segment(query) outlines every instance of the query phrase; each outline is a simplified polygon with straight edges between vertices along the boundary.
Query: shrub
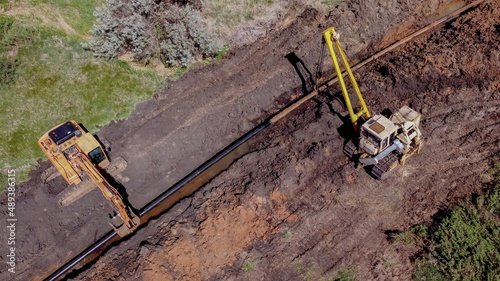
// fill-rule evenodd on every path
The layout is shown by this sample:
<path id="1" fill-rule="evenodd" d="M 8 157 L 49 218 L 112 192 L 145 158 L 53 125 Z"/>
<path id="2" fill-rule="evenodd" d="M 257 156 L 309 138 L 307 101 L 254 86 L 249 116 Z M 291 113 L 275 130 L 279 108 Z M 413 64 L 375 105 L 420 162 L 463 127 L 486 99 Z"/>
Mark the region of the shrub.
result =
<path id="1" fill-rule="evenodd" d="M 152 10 L 153 2 L 149 0 L 134 0 L 126 2 L 122 0 L 106 0 L 102 7 L 97 7 L 94 13 L 97 22 L 94 25 L 91 38 L 88 44 L 83 45 L 92 50 L 96 56 L 107 58 L 116 58 L 120 53 L 128 50 L 132 52 L 137 59 L 143 59 L 150 56 L 147 47 L 150 40 L 146 32 L 146 18 Z"/>
<path id="2" fill-rule="evenodd" d="M 500 224 L 493 221 L 483 221 L 480 214 L 477 209 L 473 208 L 467 209 L 463 207 L 459 207 L 447 218 L 440 224 L 437 230 L 433 235 L 433 245 L 431 248 L 431 254 L 439 262 L 441 271 L 449 273 L 450 277 L 454 280 L 493 280 L 493 276 L 500 276 L 500 245 L 499 241 L 500 237 L 498 231 Z"/>
<path id="3" fill-rule="evenodd" d="M 148 61 L 152 57 L 159 57 L 165 65 L 187 67 L 196 56 L 206 57 L 215 55 L 222 49 L 213 42 L 203 27 L 200 12 L 187 4 L 183 6 L 165 3 L 157 4 L 151 0 L 107 0 L 103 6 L 96 8 L 94 14 L 97 21 L 93 28 L 92 37 L 88 44 L 83 45 L 92 50 L 96 56 L 108 58 L 115 58 L 122 53 L 128 51 L 133 53 L 136 60 Z"/>
<path id="4" fill-rule="evenodd" d="M 499 213 L 500 185 L 496 184 L 493 189 L 483 195 L 475 195 L 473 199 L 454 207 L 438 222 L 434 223 L 429 234 L 425 239 L 430 251 L 423 260 L 419 262 L 414 272 L 414 280 L 496 280 L 500 274 L 500 220 Z"/>
<path id="5" fill-rule="evenodd" d="M 434 261 L 430 261 L 430 260 L 425 259 L 423 260 L 419 260 L 417 261 L 417 265 L 414 270 L 412 274 L 412 279 L 416 281 L 446 281 L 448 280 L 441 272 Z"/>
<path id="6" fill-rule="evenodd" d="M 161 41 L 160 46 L 161 56 L 165 64 L 170 65 L 178 65 L 186 67 L 191 61 L 193 56 L 200 55 L 204 57 L 215 55 L 221 48 L 212 43 L 209 37 L 204 31 L 202 26 L 200 13 L 189 5 L 183 6 L 172 5 L 169 9 L 164 12 L 163 24 L 159 30 Z"/>

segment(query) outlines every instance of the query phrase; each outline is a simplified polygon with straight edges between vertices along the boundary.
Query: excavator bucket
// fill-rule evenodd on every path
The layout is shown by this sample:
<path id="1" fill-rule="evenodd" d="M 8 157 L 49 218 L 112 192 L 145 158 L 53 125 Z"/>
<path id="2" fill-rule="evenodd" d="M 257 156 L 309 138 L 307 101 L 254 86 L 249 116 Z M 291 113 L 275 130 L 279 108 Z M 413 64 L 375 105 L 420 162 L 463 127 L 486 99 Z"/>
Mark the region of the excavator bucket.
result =
<path id="1" fill-rule="evenodd" d="M 115 231 L 120 237 L 124 237 L 134 232 L 140 224 L 140 217 L 139 217 L 132 211 L 130 207 L 127 208 L 131 220 L 133 225 L 128 225 L 126 224 L 118 213 L 114 213 L 112 216 L 110 213 L 110 218 L 109 222 Z"/>

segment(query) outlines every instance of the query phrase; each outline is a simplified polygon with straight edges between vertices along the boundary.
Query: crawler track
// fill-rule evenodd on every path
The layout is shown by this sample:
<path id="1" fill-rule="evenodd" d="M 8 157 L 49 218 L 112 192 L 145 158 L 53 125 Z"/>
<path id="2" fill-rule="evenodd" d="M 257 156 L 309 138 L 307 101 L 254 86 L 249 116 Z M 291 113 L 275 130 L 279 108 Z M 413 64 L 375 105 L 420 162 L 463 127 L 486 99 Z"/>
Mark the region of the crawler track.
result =
<path id="1" fill-rule="evenodd" d="M 393 168 L 398 165 L 398 158 L 397 154 L 393 152 L 387 156 L 382 159 L 379 163 L 372 168 L 372 174 L 375 178 L 380 179 L 384 179 Z"/>
<path id="2" fill-rule="evenodd" d="M 180 199 L 191 194 L 206 182 L 228 167 L 232 162 L 247 152 L 247 148 L 248 141 L 261 132 L 287 115 L 302 104 L 317 95 L 319 91 L 337 82 L 337 78 L 330 78 L 320 83 L 317 89 L 304 96 L 262 123 L 213 157 L 183 179 L 168 189 L 162 194 L 144 207 L 139 214 L 141 218 L 141 225 L 145 225 L 150 219 L 158 216 Z M 45 279 L 46 280 L 56 280 L 63 277 L 74 268 L 79 268 L 89 263 L 120 239 L 117 234 L 111 231 L 106 234 L 85 250 Z M 422 29 L 408 36 L 356 65 L 353 66 L 353 71 L 361 68 L 370 62 L 403 44 L 404 44 L 447 21 L 484 2 L 484 0 L 480 0 L 472 3 L 456 11 L 451 14 L 436 21 Z"/>

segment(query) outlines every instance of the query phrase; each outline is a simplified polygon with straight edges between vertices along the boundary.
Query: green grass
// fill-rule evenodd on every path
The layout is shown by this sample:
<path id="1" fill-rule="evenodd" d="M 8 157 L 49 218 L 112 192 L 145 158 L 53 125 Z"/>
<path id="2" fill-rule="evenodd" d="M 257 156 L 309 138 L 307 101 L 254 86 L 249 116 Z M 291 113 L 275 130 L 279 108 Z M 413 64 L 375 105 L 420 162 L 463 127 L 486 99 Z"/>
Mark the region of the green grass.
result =
<path id="1" fill-rule="evenodd" d="M 174 81 L 180 78 L 181 77 L 190 70 L 191 70 L 191 67 L 186 67 L 176 66 L 172 66 L 174 67 L 170 67 L 170 69 L 169 78 Z"/>
<path id="2" fill-rule="evenodd" d="M 83 124 L 91 131 L 96 131 L 98 127 L 107 124 L 111 121 L 127 118 L 137 103 L 146 100 L 151 97 L 155 90 L 162 86 L 163 80 L 154 71 L 133 70 L 127 62 L 117 60 L 111 61 L 98 59 L 81 47 L 79 38 L 84 36 L 83 29 L 90 28 L 91 22 L 83 24 L 82 17 L 75 17 L 73 29 L 83 33 L 68 35 L 65 29 L 60 29 L 52 24 L 36 26 L 22 17 L 12 18 L 0 14 L 0 109 L 0 117 L 3 121 L 0 125 L 0 166 L 2 170 L 0 190 L 4 190 L 6 181 L 6 169 L 15 168 L 18 182 L 28 179 L 28 172 L 37 165 L 36 159 L 46 160 L 36 143 L 39 137 L 50 128 L 70 119 L 74 119 Z M 65 1 L 32 1 L 37 5 L 54 5 L 54 10 L 67 8 L 71 11 L 87 11 L 94 10 L 87 7 L 96 1 Z"/>
<path id="3" fill-rule="evenodd" d="M 229 52 L 230 46 L 226 44 L 227 45 L 223 45 L 220 51 L 216 54 L 215 59 L 216 62 L 218 62 L 222 60 L 222 58 L 226 57 Z"/>
<path id="4" fill-rule="evenodd" d="M 344 268 L 338 272 L 332 280 L 335 281 L 355 281 L 356 279 L 355 271 L 353 269 L 349 268 Z"/>
<path id="5" fill-rule="evenodd" d="M 242 267 L 242 270 L 247 273 L 249 273 L 253 271 L 255 266 L 255 260 L 254 262 L 253 258 L 249 257 L 250 258 L 245 259 L 244 263 Z"/>
<path id="6" fill-rule="evenodd" d="M 12 5 L 9 2 L 9 0 L 0 0 L 0 11 L 2 11 L 7 9 Z"/>
<path id="7" fill-rule="evenodd" d="M 390 235 L 390 239 L 393 243 L 403 245 L 416 245 L 421 244 L 423 238 L 427 237 L 428 233 L 428 227 L 424 224 L 419 224 L 421 225 L 416 225 L 411 227 L 409 231 L 404 231 L 395 233 Z"/>
<path id="8" fill-rule="evenodd" d="M 204 11 L 204 15 L 215 20 L 217 25 L 224 25 L 232 27 L 242 22 L 254 19 L 259 14 L 264 13 L 269 5 L 273 4 L 273 0 L 210 0 L 205 2 Z"/>
<path id="9" fill-rule="evenodd" d="M 450 208 L 446 214 L 431 226 L 427 236 L 423 238 L 429 250 L 427 254 L 417 262 L 413 275 L 415 280 L 499 280 L 500 274 L 500 176 L 499 172 L 500 167 L 498 164 L 490 170 L 495 183 L 485 194 L 475 195 L 464 203 Z"/>
<path id="10" fill-rule="evenodd" d="M 403 232 L 395 234 L 392 238 L 393 238 L 393 242 L 399 244 L 411 245 L 415 243 L 415 239 L 414 235 L 410 232 Z"/>
<path id="11" fill-rule="evenodd" d="M 301 280 L 306 281 L 319 280 L 319 274 L 317 269 L 303 266 L 304 265 L 297 265 L 295 268 L 296 271 L 299 275 L 300 273 Z"/>
<path id="12" fill-rule="evenodd" d="M 92 27 L 94 19 L 93 13 L 95 9 L 96 5 L 103 3 L 105 0 L 30 0 L 30 3 L 37 9 L 41 9 L 47 13 L 44 13 L 46 17 L 57 22 L 58 17 L 62 17 L 66 23 L 74 29 L 79 36 L 87 36 Z"/>

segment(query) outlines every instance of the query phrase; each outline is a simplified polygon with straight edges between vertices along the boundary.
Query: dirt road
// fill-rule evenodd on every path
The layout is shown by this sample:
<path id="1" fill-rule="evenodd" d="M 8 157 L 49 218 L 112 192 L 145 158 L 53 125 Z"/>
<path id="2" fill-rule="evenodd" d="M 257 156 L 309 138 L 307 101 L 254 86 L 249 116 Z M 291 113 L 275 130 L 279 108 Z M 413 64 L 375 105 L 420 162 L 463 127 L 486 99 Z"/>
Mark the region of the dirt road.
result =
<path id="1" fill-rule="evenodd" d="M 409 279 L 411 251 L 389 245 L 384 231 L 404 229 L 415 223 L 427 220 L 443 204 L 472 192 L 487 178 L 480 175 L 487 166 L 498 160 L 499 84 L 499 5 L 492 0 L 441 28 L 374 62 L 357 74 L 366 99 L 374 112 L 407 104 L 423 113 L 424 150 L 383 182 L 375 181 L 363 171 L 357 171 L 341 153 L 342 141 L 338 129 L 342 124 L 337 113 L 344 115 L 343 109 L 330 97 L 339 89 L 331 89 L 265 133 L 253 151 L 194 195 L 181 201 L 169 212 L 111 250 L 77 279 L 165 280 L 169 276 L 174 280 L 242 280 L 253 279 L 278 280 L 327 279 L 343 268 L 353 268 L 360 279 Z M 112 142 L 111 158 L 123 157 L 128 163 L 121 180 L 134 207 L 139 208 L 232 141 L 290 100 L 301 94 L 302 82 L 286 55 L 293 52 L 311 72 L 315 71 L 319 55 L 321 30 L 332 24 L 342 31 L 344 44 L 351 59 L 356 60 L 424 25 L 434 17 L 457 5 L 457 1 L 431 1 L 425 4 L 384 1 L 347 1 L 329 15 L 303 7 L 298 15 L 292 12 L 263 38 L 234 52 L 221 62 L 189 73 L 162 92 L 153 100 L 140 105 L 129 120 L 106 126 L 98 135 Z M 66 187 L 61 178 L 46 182 L 42 180 L 49 165 L 44 161 L 29 182 L 19 187 L 18 201 L 19 233 L 18 279 L 24 280 L 39 276 L 61 264 L 110 229 L 106 221 L 110 207 L 96 189 L 70 206 L 62 208 L 57 203 L 57 194 Z M 0 276 L 7 276 L 2 262 Z M 325 58 L 325 69 L 332 69 Z"/>

